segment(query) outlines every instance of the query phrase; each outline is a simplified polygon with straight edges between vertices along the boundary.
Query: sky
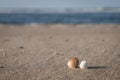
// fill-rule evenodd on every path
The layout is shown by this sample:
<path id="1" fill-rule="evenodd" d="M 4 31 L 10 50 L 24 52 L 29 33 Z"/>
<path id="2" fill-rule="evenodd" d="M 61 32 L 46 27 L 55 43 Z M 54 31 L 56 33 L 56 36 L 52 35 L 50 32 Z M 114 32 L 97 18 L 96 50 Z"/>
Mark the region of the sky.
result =
<path id="1" fill-rule="evenodd" d="M 120 7 L 120 0 L 0 0 L 0 8 L 57 8 L 61 9 L 68 8 L 74 8 L 89 7 Z"/>

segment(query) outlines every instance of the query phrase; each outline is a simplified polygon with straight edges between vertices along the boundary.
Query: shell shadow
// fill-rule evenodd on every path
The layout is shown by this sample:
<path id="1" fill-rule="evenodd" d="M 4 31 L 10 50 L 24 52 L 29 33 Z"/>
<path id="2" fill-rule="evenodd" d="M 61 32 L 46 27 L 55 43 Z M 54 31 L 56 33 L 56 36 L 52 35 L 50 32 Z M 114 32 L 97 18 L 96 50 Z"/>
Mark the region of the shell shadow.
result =
<path id="1" fill-rule="evenodd" d="M 88 67 L 88 69 L 107 69 L 109 67 L 105 66 L 92 66 Z"/>

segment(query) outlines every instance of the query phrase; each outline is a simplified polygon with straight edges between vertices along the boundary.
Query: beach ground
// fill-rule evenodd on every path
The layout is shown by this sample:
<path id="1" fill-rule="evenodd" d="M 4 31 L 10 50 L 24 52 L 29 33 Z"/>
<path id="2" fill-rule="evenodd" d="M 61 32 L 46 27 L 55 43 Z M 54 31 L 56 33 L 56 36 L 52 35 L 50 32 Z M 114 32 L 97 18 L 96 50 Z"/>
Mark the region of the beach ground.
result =
<path id="1" fill-rule="evenodd" d="M 0 28 L 0 80 L 119 80 L 120 78 L 120 25 L 114 24 L 102 24 L 96 25 L 98 24 L 78 25 L 64 25 L 60 24 L 42 25 L 2 25 L 1 23 Z M 69 69 L 67 66 L 67 61 L 72 57 L 77 57 L 81 63 L 82 59 L 87 61 L 89 65 L 89 69 L 84 70 L 80 70 L 80 68 L 73 69 Z"/>

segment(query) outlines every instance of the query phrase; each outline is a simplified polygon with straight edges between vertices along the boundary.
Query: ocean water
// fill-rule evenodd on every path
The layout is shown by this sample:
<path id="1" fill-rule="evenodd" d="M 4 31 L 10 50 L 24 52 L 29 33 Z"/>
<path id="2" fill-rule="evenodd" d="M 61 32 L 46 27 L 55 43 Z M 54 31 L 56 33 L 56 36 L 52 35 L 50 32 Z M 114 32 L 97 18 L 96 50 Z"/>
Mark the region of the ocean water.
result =
<path id="1" fill-rule="evenodd" d="M 60 14 L 56 13 L 38 13 L 40 14 L 36 13 L 0 13 L 0 23 L 5 24 L 29 24 L 33 23 L 40 24 L 90 24 L 88 23 L 92 24 L 90 23 L 95 24 L 102 24 L 100 23 L 107 24 L 119 24 L 120 22 L 120 13 L 58 13 Z"/>

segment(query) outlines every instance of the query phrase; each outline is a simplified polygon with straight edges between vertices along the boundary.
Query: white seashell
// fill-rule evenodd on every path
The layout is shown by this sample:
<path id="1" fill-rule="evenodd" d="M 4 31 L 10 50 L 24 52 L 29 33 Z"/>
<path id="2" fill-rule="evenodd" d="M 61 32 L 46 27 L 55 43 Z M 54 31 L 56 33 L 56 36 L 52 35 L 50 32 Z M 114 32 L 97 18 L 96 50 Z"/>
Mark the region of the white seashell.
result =
<path id="1" fill-rule="evenodd" d="M 75 57 L 72 58 L 68 61 L 67 66 L 72 69 L 75 68 L 77 68 L 79 64 L 79 60 Z"/>
<path id="2" fill-rule="evenodd" d="M 87 67 L 87 63 L 84 59 L 80 64 L 80 66 L 79 64 L 80 69 L 87 69 L 88 65 Z"/>

